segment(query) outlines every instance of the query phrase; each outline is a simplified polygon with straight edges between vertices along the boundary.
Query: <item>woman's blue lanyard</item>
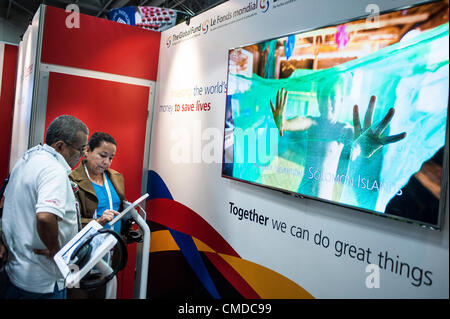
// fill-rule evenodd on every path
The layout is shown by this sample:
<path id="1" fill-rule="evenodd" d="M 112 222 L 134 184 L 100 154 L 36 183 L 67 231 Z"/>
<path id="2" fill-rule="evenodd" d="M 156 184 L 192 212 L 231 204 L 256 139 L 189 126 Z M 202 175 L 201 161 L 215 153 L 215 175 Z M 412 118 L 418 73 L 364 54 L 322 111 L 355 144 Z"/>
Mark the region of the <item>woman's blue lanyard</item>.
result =
<path id="1" fill-rule="evenodd" d="M 108 197 L 110 210 L 113 210 L 112 196 L 110 191 L 109 184 L 107 180 L 106 175 L 107 174 L 103 173 L 103 179 L 107 194 Z M 90 181 L 93 182 L 91 178 L 85 165 L 83 165 L 84 168 L 87 176 Z M 94 214 L 94 218 L 96 218 L 97 214 L 97 210 L 95 210 Z"/>
<path id="2" fill-rule="evenodd" d="M 112 198 L 109 186 L 109 184 L 106 178 L 106 174 L 104 172 L 103 175 L 103 179 L 107 194 L 109 201 L 109 205 L 111 210 L 113 210 Z M 112 249 L 109 253 L 104 256 L 105 261 L 109 264 L 110 264 L 112 253 Z M 90 176 L 86 167 L 86 165 L 83 165 L 84 168 L 87 176 L 90 181 L 94 183 L 90 177 Z M 93 218 L 98 218 L 97 213 L 97 208 L 94 213 Z"/>

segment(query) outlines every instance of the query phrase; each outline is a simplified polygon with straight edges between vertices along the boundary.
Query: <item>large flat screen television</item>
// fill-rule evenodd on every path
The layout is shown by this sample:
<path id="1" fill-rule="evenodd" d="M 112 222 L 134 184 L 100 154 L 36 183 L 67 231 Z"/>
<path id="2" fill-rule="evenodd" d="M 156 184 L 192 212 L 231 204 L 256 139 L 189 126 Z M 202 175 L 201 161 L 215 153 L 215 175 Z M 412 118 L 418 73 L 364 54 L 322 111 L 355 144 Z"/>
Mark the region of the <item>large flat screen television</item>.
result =
<path id="1" fill-rule="evenodd" d="M 235 48 L 229 50 L 222 177 L 266 187 L 301 197 L 315 199 L 438 229 L 444 212 L 448 172 L 448 144 L 449 66 L 449 13 L 448 1 L 433 1 L 339 23 Z"/>

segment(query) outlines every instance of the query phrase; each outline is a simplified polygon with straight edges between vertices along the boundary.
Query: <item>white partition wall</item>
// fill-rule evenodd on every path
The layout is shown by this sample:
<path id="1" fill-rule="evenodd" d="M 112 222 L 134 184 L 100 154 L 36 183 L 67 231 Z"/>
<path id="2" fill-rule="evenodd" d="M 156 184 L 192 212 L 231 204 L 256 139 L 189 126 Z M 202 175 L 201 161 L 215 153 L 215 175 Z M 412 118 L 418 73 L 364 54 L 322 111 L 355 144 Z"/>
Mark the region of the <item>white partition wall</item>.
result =
<path id="1" fill-rule="evenodd" d="M 41 10 L 37 10 L 30 25 L 24 34 L 22 40 L 19 44 L 18 69 L 16 83 L 15 98 L 11 141 L 15 141 L 11 145 L 11 151 L 9 165 L 10 171 L 16 162 L 28 148 L 29 144 L 30 127 L 32 120 L 32 107 L 35 82 L 36 77 L 39 71 L 40 57 L 39 55 L 40 49 L 39 31 L 41 18 Z"/>
<path id="2" fill-rule="evenodd" d="M 226 98 L 228 53 L 229 49 L 293 33 L 347 21 L 373 12 L 373 1 L 329 0 L 306 1 L 294 0 L 261 1 L 231 0 L 191 19 L 189 25 L 182 23 L 162 33 L 153 121 L 149 168 L 150 218 L 156 228 L 152 228 L 152 252 L 149 288 L 153 296 L 162 295 L 161 287 L 173 287 L 174 291 L 183 285 L 179 277 L 171 273 L 184 269 L 182 263 L 192 270 L 205 293 L 199 295 L 220 298 L 238 295 L 253 298 L 449 298 L 448 193 L 442 230 L 436 230 L 360 212 L 343 207 L 304 198 L 297 198 L 272 190 L 228 179 L 222 178 L 222 157 Z M 415 0 L 390 1 L 377 1 L 376 7 L 382 11 L 418 4 Z M 239 215 L 239 211 L 259 215 L 260 222 Z M 168 264 L 163 254 L 172 254 L 177 263 Z M 400 273 L 398 266 L 402 264 L 410 270 Z M 190 292 L 187 287 L 180 295 L 185 296 Z"/>

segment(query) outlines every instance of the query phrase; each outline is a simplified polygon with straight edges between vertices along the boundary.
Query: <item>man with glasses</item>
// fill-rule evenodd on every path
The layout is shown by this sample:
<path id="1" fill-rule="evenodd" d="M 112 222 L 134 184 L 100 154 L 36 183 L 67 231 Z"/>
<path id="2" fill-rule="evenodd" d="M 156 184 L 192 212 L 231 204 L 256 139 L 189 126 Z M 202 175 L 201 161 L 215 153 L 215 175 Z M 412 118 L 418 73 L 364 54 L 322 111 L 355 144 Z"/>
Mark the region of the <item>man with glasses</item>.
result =
<path id="1" fill-rule="evenodd" d="M 47 130 L 44 145 L 37 145 L 26 152 L 14 166 L 4 195 L 5 199 L 1 223 L 3 234 L 0 244 L 0 262 L 6 263 L 1 275 L 6 284 L 3 298 L 12 299 L 60 299 L 65 298 L 64 280 L 52 258 L 58 250 L 77 234 L 80 226 L 78 207 L 72 186 L 68 176 L 79 161 L 87 143 L 88 129 L 84 123 L 75 117 L 67 115 L 62 115 L 53 120 Z"/>

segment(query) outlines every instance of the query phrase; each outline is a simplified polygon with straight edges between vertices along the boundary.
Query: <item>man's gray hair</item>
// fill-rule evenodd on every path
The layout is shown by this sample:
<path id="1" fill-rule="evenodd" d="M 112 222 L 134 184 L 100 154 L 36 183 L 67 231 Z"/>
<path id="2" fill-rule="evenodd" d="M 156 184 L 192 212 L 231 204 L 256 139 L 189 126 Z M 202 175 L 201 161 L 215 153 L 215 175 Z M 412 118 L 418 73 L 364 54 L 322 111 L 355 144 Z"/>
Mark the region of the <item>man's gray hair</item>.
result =
<path id="1" fill-rule="evenodd" d="M 51 145 L 57 141 L 61 140 L 67 143 L 72 144 L 76 142 L 77 136 L 78 131 L 81 131 L 87 135 L 89 135 L 89 131 L 86 125 L 80 120 L 70 115 L 61 115 L 53 120 L 48 128 L 46 133 L 45 142 L 47 145 Z"/>

